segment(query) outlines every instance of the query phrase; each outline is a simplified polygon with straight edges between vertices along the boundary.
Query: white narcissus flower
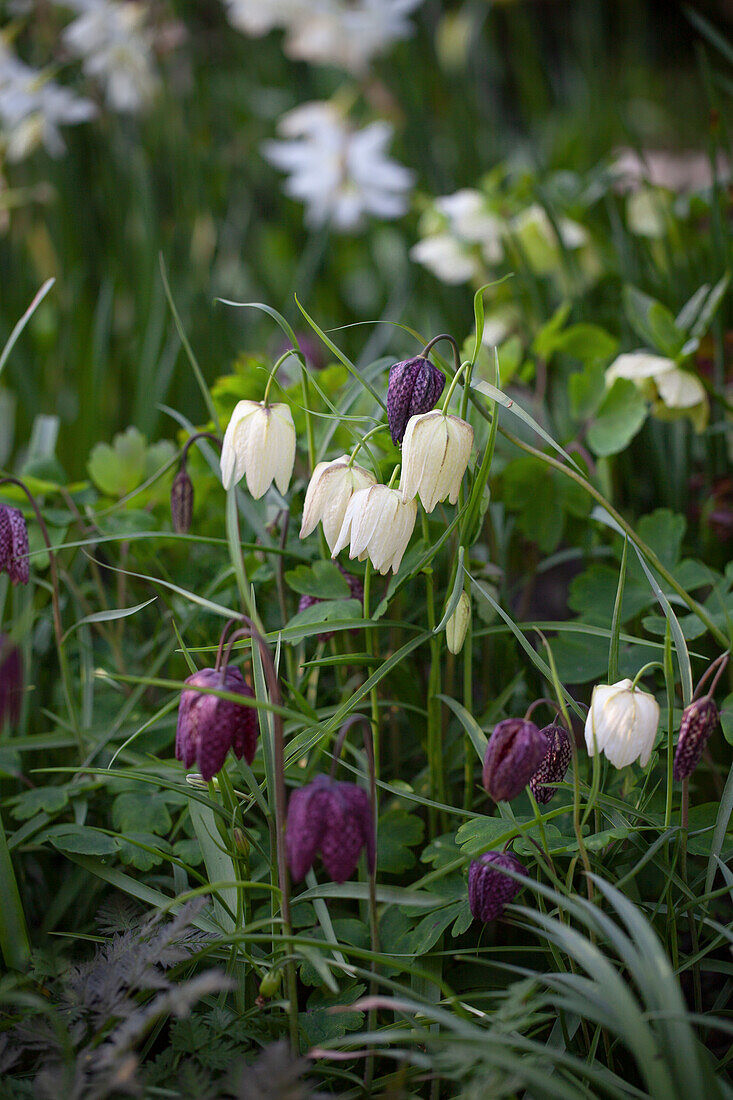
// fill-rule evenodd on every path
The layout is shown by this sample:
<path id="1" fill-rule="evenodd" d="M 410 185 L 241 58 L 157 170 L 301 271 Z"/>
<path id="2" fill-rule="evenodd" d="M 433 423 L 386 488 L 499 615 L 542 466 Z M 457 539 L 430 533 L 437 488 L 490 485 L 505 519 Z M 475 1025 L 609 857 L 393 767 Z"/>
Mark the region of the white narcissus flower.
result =
<path id="1" fill-rule="evenodd" d="M 263 154 L 273 165 L 289 175 L 284 188 L 286 194 L 306 205 L 306 225 L 317 227 L 328 224 L 337 232 L 352 232 L 360 229 L 368 216 L 393 220 L 406 212 L 414 174 L 388 156 L 387 149 L 393 134 L 392 126 L 381 119 L 358 129 L 353 127 L 335 103 L 310 101 L 283 115 L 277 128 L 284 139 L 263 144 Z"/>
<path id="2" fill-rule="evenodd" d="M 426 512 L 430 513 L 438 503 L 447 498 L 452 505 L 457 502 L 462 479 L 470 457 L 474 434 L 471 425 L 457 416 L 434 410 L 428 413 L 411 417 L 404 435 L 402 451 L 402 471 L 400 485 L 405 500 L 413 500 L 418 494 Z"/>
<path id="3" fill-rule="evenodd" d="M 362 561 L 368 557 L 376 571 L 383 575 L 391 569 L 397 573 L 414 528 L 417 512 L 417 501 L 405 501 L 400 491 L 376 484 L 355 492 L 348 503 L 340 532 L 331 553 L 333 558 L 350 543 L 349 557 Z"/>
<path id="4" fill-rule="evenodd" d="M 642 767 L 648 765 L 657 732 L 660 711 L 658 703 L 652 694 L 633 687 L 632 681 L 627 678 L 612 685 L 598 685 L 594 688 L 585 726 L 585 738 L 589 755 L 594 755 L 596 751 L 603 752 L 615 767 L 621 768 L 631 764 L 637 759 Z"/>
<path id="5" fill-rule="evenodd" d="M 286 493 L 294 465 L 296 442 L 295 430 L 290 407 L 281 403 L 270 405 L 242 399 L 236 406 L 225 433 L 221 457 L 222 481 L 225 489 L 229 489 L 245 476 L 248 489 L 254 500 L 262 497 L 274 480 L 279 492 Z"/>
<path id="6" fill-rule="evenodd" d="M 313 532 L 320 520 L 329 549 L 333 549 L 341 529 L 348 504 L 355 492 L 376 484 L 375 476 L 361 466 L 348 464 L 348 456 L 344 454 L 335 460 L 318 463 L 313 472 L 305 497 L 300 538 L 305 538 Z"/>

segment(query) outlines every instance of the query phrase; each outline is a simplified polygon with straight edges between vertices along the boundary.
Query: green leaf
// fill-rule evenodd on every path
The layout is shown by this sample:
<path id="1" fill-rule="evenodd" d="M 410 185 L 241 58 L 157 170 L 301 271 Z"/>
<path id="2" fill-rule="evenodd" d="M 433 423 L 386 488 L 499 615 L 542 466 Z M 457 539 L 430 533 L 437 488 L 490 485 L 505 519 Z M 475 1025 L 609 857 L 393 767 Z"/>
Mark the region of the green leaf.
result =
<path id="1" fill-rule="evenodd" d="M 618 453 L 626 447 L 642 427 L 647 415 L 647 402 L 635 384 L 631 380 L 618 378 L 606 393 L 596 411 L 594 421 L 588 430 L 587 439 L 589 445 L 597 456 L 604 457 Z"/>
<path id="2" fill-rule="evenodd" d="M 569 316 L 572 306 L 572 302 L 566 301 L 560 305 L 549 319 L 540 329 L 534 339 L 532 346 L 533 352 L 542 359 L 549 360 L 557 346 L 563 328 Z"/>
<path id="3" fill-rule="evenodd" d="M 356 599 L 337 599 L 322 601 L 295 614 L 286 624 L 289 631 L 295 628 L 325 624 L 333 620 L 360 619 L 362 611 L 362 605 Z M 289 640 L 297 640 L 291 636 Z M 313 630 L 306 633 L 314 633 Z"/>
<path id="4" fill-rule="evenodd" d="M 680 351 L 685 341 L 685 333 L 678 328 L 670 311 L 659 302 L 631 286 L 626 285 L 623 291 L 624 308 L 631 327 L 646 344 L 662 355 L 674 359 Z"/>
<path id="5" fill-rule="evenodd" d="M 587 515 L 590 505 L 583 489 L 574 482 L 557 476 L 552 468 L 534 457 L 523 456 L 508 463 L 501 475 L 502 497 L 507 508 L 518 513 L 517 525 L 530 540 L 536 543 L 543 552 L 550 553 L 558 546 L 564 530 L 566 514 Z"/>
<path id="6" fill-rule="evenodd" d="M 484 816 L 470 820 L 461 825 L 456 834 L 456 841 L 465 856 L 475 856 L 492 849 L 497 843 L 506 841 L 514 831 L 511 825 L 500 818 L 489 818 Z"/>
<path id="7" fill-rule="evenodd" d="M 16 820 L 28 820 L 40 812 L 52 815 L 64 808 L 68 802 L 68 795 L 67 788 L 54 786 L 52 787 L 43 787 L 24 792 L 11 800 L 13 806 L 12 815 Z"/>
<path id="8" fill-rule="evenodd" d="M 53 827 L 47 831 L 46 837 L 59 851 L 95 856 L 108 856 L 114 854 L 119 849 L 117 840 L 94 828 L 70 823 Z"/>
<path id="9" fill-rule="evenodd" d="M 156 835 L 146 832 L 130 832 L 123 836 L 119 837 L 119 851 L 122 862 L 143 871 L 147 871 L 162 863 L 166 852 L 159 850 L 162 842 L 167 852 L 169 846 L 163 842 Z M 151 848 L 156 850 L 150 852 Z"/>
<path id="10" fill-rule="evenodd" d="M 412 849 L 423 841 L 424 824 L 417 815 L 409 813 L 401 805 L 391 805 L 379 818 L 377 857 L 377 865 L 380 874 L 398 874 L 408 870 L 415 864 L 416 858 Z"/>
<path id="11" fill-rule="evenodd" d="M 639 538 L 653 550 L 666 568 L 672 569 L 678 561 L 687 524 L 684 516 L 669 509 L 660 508 L 640 518 L 637 528 Z M 707 583 L 711 583 L 708 577 Z"/>
<path id="12" fill-rule="evenodd" d="M 300 565 L 284 574 L 284 578 L 289 587 L 300 594 L 312 596 L 324 600 L 348 600 L 350 596 L 350 590 L 347 582 L 335 562 L 327 561 L 317 561 L 312 566 Z"/>
<path id="13" fill-rule="evenodd" d="M 121 497 L 130 492 L 140 484 L 144 478 L 146 443 L 145 437 L 133 426 L 129 426 L 124 433 L 117 434 L 114 438 L 112 446 L 106 443 L 98 443 L 92 450 L 88 463 L 89 475 L 98 488 L 108 496 Z"/>
<path id="14" fill-rule="evenodd" d="M 125 833 L 137 832 L 164 835 L 168 833 L 171 827 L 171 817 L 162 798 L 153 793 L 125 792 L 115 798 L 112 808 L 112 819 L 114 827 Z"/>
<path id="15" fill-rule="evenodd" d="M 569 327 L 561 334 L 556 342 L 555 350 L 563 353 L 589 366 L 605 363 L 615 355 L 619 346 L 618 339 L 599 326 L 588 323 L 580 323 Z"/>
<path id="16" fill-rule="evenodd" d="M 618 575 L 614 569 L 605 565 L 593 564 L 571 582 L 568 597 L 569 606 L 581 616 L 584 622 L 609 627 L 612 622 L 618 584 Z M 654 603 L 654 598 L 647 585 L 632 575 L 631 562 L 629 562 L 620 614 L 620 623 L 626 623 Z"/>
<path id="17" fill-rule="evenodd" d="M 308 1011 L 298 1013 L 298 1020 L 310 1046 L 320 1046 L 326 1041 L 344 1036 L 347 1032 L 357 1030 L 362 1026 L 364 1015 L 362 1011 L 344 1012 L 333 1012 L 329 1010 L 333 1007 L 347 1005 L 359 999 L 366 990 L 366 986 L 352 984 L 345 989 L 332 993 L 324 993 L 317 989 L 308 1000 Z"/>
<path id="18" fill-rule="evenodd" d="M 568 380 L 568 393 L 572 415 L 576 420 L 583 421 L 594 415 L 606 392 L 604 367 L 596 364 L 592 364 L 579 371 L 574 372 Z"/>
<path id="19" fill-rule="evenodd" d="M 733 744 L 733 692 L 725 698 L 720 709 L 720 723 L 724 736 L 728 743 Z"/>

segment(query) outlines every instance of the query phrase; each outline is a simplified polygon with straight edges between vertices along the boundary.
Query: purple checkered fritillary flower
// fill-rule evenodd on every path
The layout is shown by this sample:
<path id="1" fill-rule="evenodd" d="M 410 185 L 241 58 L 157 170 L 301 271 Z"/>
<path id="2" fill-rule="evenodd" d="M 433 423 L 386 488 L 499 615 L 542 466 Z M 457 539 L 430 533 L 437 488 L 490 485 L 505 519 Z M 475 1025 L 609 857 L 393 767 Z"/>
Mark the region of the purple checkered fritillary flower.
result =
<path id="1" fill-rule="evenodd" d="M 680 727 L 680 732 L 673 763 L 673 777 L 675 781 L 681 781 L 689 777 L 698 765 L 708 740 L 719 721 L 719 712 L 716 704 L 709 694 L 690 703 L 683 712 Z"/>
<path id="2" fill-rule="evenodd" d="M 256 709 L 207 693 L 183 689 L 178 714 L 175 755 L 189 769 L 196 761 L 202 778 L 208 782 L 222 767 L 230 747 L 237 758 L 252 762 L 256 749 L 258 722 Z M 254 694 L 237 667 L 228 666 L 222 669 L 209 668 L 198 671 L 186 679 L 185 684 L 235 693 L 253 699 Z"/>
<path id="3" fill-rule="evenodd" d="M 511 852 L 489 851 L 470 863 L 468 887 L 470 911 L 475 918 L 487 924 L 499 917 L 505 908 L 521 890 L 522 884 L 503 872 L 507 869 L 520 874 L 527 874 L 526 869 Z"/>
<path id="4" fill-rule="evenodd" d="M 446 378 L 425 356 L 419 356 L 396 363 L 390 368 L 387 399 L 388 421 L 393 443 L 401 443 L 409 420 L 412 416 L 429 412 L 434 408 L 444 388 Z"/>
<path id="5" fill-rule="evenodd" d="M 20 583 L 25 584 L 29 583 L 28 536 L 25 518 L 20 510 L 6 505 L 0 505 L 0 572 L 6 572 L 14 585 Z"/>
<path id="6" fill-rule="evenodd" d="M 546 752 L 547 742 L 537 726 L 532 722 L 524 719 L 510 718 L 497 723 L 492 733 L 484 756 L 482 780 L 484 788 L 494 801 L 510 801 L 522 792 L 542 762 Z"/>
<path id="7" fill-rule="evenodd" d="M 552 723 L 539 731 L 546 738 L 546 750 L 544 758 L 527 784 L 538 804 L 546 804 L 557 794 L 555 785 L 564 779 L 572 756 L 572 750 L 567 732 L 564 727 L 557 723 Z"/>
<path id="8" fill-rule="evenodd" d="M 362 849 L 366 848 L 367 864 L 370 871 L 374 870 L 376 854 L 374 821 L 367 792 L 355 784 L 337 781 L 324 775 L 317 775 L 311 782 L 291 794 L 288 810 L 285 839 L 288 863 L 294 880 L 300 881 L 311 867 L 319 851 L 328 874 L 333 881 L 339 883 L 346 881 L 353 873 L 357 865 Z"/>

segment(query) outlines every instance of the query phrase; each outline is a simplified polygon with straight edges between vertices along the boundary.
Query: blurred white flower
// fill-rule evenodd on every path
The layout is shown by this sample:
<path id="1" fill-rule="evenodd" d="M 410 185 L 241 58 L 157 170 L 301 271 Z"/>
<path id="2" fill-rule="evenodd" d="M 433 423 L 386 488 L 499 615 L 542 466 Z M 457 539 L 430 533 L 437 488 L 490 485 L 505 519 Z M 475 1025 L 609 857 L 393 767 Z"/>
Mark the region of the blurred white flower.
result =
<path id="1" fill-rule="evenodd" d="M 405 500 L 413 500 L 418 494 L 426 512 L 430 513 L 438 503 L 447 498 L 452 505 L 457 502 L 462 479 L 470 457 L 474 434 L 471 425 L 457 416 L 435 410 L 411 417 L 407 424 L 402 447 L 402 469 L 400 487 Z"/>
<path id="2" fill-rule="evenodd" d="M 481 273 L 481 266 L 477 257 L 470 248 L 460 242 L 449 233 L 437 233 L 425 237 L 410 248 L 410 258 L 426 267 L 443 282 L 452 285 L 457 285 L 479 277 Z"/>
<path id="3" fill-rule="evenodd" d="M 674 360 L 641 350 L 619 355 L 605 372 L 605 382 L 608 387 L 619 377 L 634 381 L 648 399 L 655 402 L 653 409 L 655 415 L 669 419 L 671 414 L 687 415 L 691 420 L 696 431 L 702 431 L 706 425 L 709 413 L 709 404 L 705 388 L 697 375 L 690 371 L 680 368 Z"/>
<path id="4" fill-rule="evenodd" d="M 486 263 L 497 263 L 503 258 L 503 247 L 501 238 L 504 231 L 504 221 L 489 211 L 484 196 L 480 191 L 472 189 L 461 189 L 452 194 L 435 199 L 435 207 L 447 217 L 452 233 L 466 242 L 479 244 Z"/>
<path id="5" fill-rule="evenodd" d="M 243 399 L 236 405 L 224 436 L 221 457 L 222 484 L 228 490 L 246 475 L 247 488 L 255 500 L 261 498 L 274 480 L 280 493 L 286 493 L 291 477 L 295 458 L 296 436 L 290 407 L 281 403 L 269 405 Z"/>
<path id="6" fill-rule="evenodd" d="M 610 386 L 616 378 L 623 378 L 631 380 L 640 384 L 650 379 L 654 379 L 660 375 L 677 367 L 674 360 L 641 350 L 620 354 L 606 370 L 605 377 L 606 386 Z"/>
<path id="7" fill-rule="evenodd" d="M 594 688 L 585 726 L 585 738 L 589 755 L 594 755 L 596 751 L 603 752 L 615 767 L 622 768 L 632 763 L 638 758 L 642 768 L 647 765 L 651 756 L 659 720 L 659 706 L 654 696 L 638 688 L 634 689 L 631 680 L 627 678 L 612 685 L 598 685 Z"/>
<path id="8" fill-rule="evenodd" d="M 382 485 L 375 485 L 356 491 L 348 502 L 342 526 L 332 552 L 333 559 L 350 542 L 349 558 L 357 557 L 361 562 L 368 556 L 375 570 L 384 575 L 391 569 L 397 573 L 414 528 L 417 512 L 417 501 L 405 501 L 400 491 Z"/>
<path id="9" fill-rule="evenodd" d="M 386 151 L 394 129 L 385 121 L 376 121 L 359 130 L 352 128 L 334 104 L 327 102 L 311 102 L 295 108 L 280 119 L 278 129 L 284 140 L 266 142 L 263 148 L 264 155 L 274 165 L 290 175 L 285 185 L 286 194 L 306 204 L 305 223 L 314 227 L 329 224 L 338 232 L 348 232 L 360 229 L 367 215 L 391 220 L 405 213 L 407 208 L 407 195 L 412 185 L 412 173 L 389 158 Z"/>
<path id="10" fill-rule="evenodd" d="M 22 62 L 0 37 L 0 141 L 4 146 L 8 161 L 19 161 L 34 151 L 38 146 L 43 145 L 52 156 L 60 156 L 66 149 L 58 127 L 87 121 L 95 116 L 96 108 L 90 100 L 76 96 L 73 92 L 51 80 L 41 71 L 34 69 Z"/>
<path id="11" fill-rule="evenodd" d="M 284 50 L 289 57 L 318 64 L 332 65 L 362 76 L 374 57 L 383 53 L 396 41 L 411 36 L 412 27 L 407 17 L 421 4 L 423 0 L 225 0 L 231 25 L 247 34 L 259 36 L 279 26 L 286 30 Z"/>
<path id="12" fill-rule="evenodd" d="M 660 399 L 669 409 L 689 409 L 707 399 L 705 389 L 699 378 L 692 372 L 675 367 L 671 370 L 660 374 L 655 380 Z"/>
<path id="13" fill-rule="evenodd" d="M 300 538 L 304 538 L 311 534 L 321 521 L 327 544 L 332 552 L 342 526 L 347 506 L 351 498 L 356 491 L 376 484 L 376 478 L 369 471 L 357 465 L 348 466 L 349 457 L 345 454 L 335 460 L 318 463 L 313 472 L 305 497 Z"/>
<path id="14" fill-rule="evenodd" d="M 72 0 L 71 5 L 81 13 L 63 31 L 63 40 L 72 55 L 81 59 L 83 71 L 91 78 L 99 81 L 104 88 L 108 105 L 115 111 L 134 113 L 144 107 L 154 96 L 157 86 L 157 80 L 152 59 L 153 33 L 146 25 L 146 6 L 134 0 Z"/>

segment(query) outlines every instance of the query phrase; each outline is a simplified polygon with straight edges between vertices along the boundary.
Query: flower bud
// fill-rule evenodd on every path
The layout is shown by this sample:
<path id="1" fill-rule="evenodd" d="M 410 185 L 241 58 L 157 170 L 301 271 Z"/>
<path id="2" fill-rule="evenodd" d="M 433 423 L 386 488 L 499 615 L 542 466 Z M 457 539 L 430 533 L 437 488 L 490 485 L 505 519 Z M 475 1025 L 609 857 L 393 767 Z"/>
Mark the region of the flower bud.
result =
<path id="1" fill-rule="evenodd" d="M 642 767 L 647 765 L 651 756 L 659 720 L 659 706 L 653 695 L 633 686 L 631 680 L 627 678 L 612 685 L 596 685 L 593 691 L 590 708 L 585 722 L 585 738 L 588 751 L 591 756 L 597 751 L 603 753 L 616 768 L 623 768 L 638 759 Z"/>
<path id="2" fill-rule="evenodd" d="M 506 905 L 510 903 L 522 888 L 522 884 L 503 872 L 507 869 L 520 874 L 527 874 L 526 870 L 516 857 L 510 852 L 490 851 L 470 863 L 468 884 L 469 902 L 471 913 L 477 919 L 485 923 L 492 921 L 500 916 Z"/>
<path id="3" fill-rule="evenodd" d="M 546 804 L 556 795 L 556 787 L 546 785 L 562 782 L 568 769 L 572 754 L 571 746 L 567 732 L 563 726 L 554 723 L 539 730 L 545 738 L 547 746 L 545 755 L 537 770 L 530 779 L 528 785 L 538 804 Z"/>
<path id="4" fill-rule="evenodd" d="M 265 1001 L 269 1000 L 277 994 L 281 986 L 282 971 L 272 968 L 265 974 L 260 983 L 259 990 L 259 996 Z"/>
<path id="5" fill-rule="evenodd" d="M 183 761 L 187 769 L 197 761 L 202 778 L 208 782 L 221 769 L 230 747 L 238 759 L 244 758 L 249 765 L 255 756 L 258 726 L 257 714 L 254 708 L 223 699 L 215 695 L 192 690 L 183 690 L 179 706 L 175 752 L 176 758 Z M 246 682 L 238 668 L 228 666 L 218 670 L 211 668 L 201 670 L 186 679 L 185 684 L 235 693 L 253 699 L 255 694 Z"/>
<path id="6" fill-rule="evenodd" d="M 350 542 L 349 557 L 362 561 L 368 556 L 375 570 L 384 576 L 390 569 L 397 573 L 413 531 L 417 513 L 416 501 L 405 501 L 400 492 L 383 485 L 375 485 L 355 492 L 348 503 L 339 535 L 332 549 L 333 558 Z"/>
<path id="7" fill-rule="evenodd" d="M 185 466 L 181 466 L 172 484 L 170 502 L 173 527 L 175 532 L 185 534 L 190 530 L 193 511 L 193 501 L 194 493 L 193 484 Z"/>
<path id="8" fill-rule="evenodd" d="M 362 848 L 366 849 L 368 869 L 373 872 L 375 865 L 375 830 L 371 806 L 366 791 L 354 784 L 337 781 L 323 775 L 317 775 L 312 782 L 292 792 L 289 803 L 285 835 L 287 857 L 293 879 L 300 882 L 311 867 L 319 850 L 326 869 L 334 882 L 342 883 L 352 875 L 357 865 Z"/>
<path id="9" fill-rule="evenodd" d="M 225 433 L 221 456 L 222 484 L 226 490 L 246 476 L 248 490 L 254 499 L 261 498 L 274 480 L 280 493 L 285 493 L 289 485 L 295 459 L 296 437 L 291 411 L 287 405 L 280 403 L 269 405 L 243 399 L 235 408 Z"/>
<path id="10" fill-rule="evenodd" d="M 300 538 L 304 538 L 311 534 L 320 521 L 323 526 L 323 531 L 329 548 L 332 552 L 342 526 L 347 507 L 355 492 L 376 484 L 375 476 L 361 466 L 348 464 L 348 456 L 344 455 L 334 460 L 317 464 L 306 492 Z"/>
<path id="11" fill-rule="evenodd" d="M 522 792 L 544 758 L 547 746 L 545 738 L 533 722 L 516 718 L 509 718 L 498 723 L 490 737 L 484 757 L 482 781 L 484 788 L 495 802 L 512 800 Z"/>
<path id="12" fill-rule="evenodd" d="M 689 777 L 698 765 L 708 740 L 720 720 L 717 706 L 711 696 L 707 695 L 689 704 L 683 712 L 673 766 L 673 776 L 675 781 L 683 780 Z"/>
<path id="13" fill-rule="evenodd" d="M 408 423 L 403 442 L 402 467 L 400 485 L 405 501 L 411 501 L 418 495 L 426 511 L 430 513 L 438 503 L 448 498 L 451 505 L 457 502 L 461 484 L 470 457 L 473 441 L 473 430 L 470 424 L 458 417 L 436 410 L 425 414 L 412 417 Z"/>
<path id="14" fill-rule="evenodd" d="M 390 368 L 387 398 L 388 421 L 393 443 L 401 443 L 410 417 L 431 411 L 440 397 L 445 385 L 445 377 L 425 356 L 419 356 L 395 364 Z"/>
<path id="15" fill-rule="evenodd" d="M 458 602 L 445 627 L 447 647 L 451 653 L 458 654 L 462 649 L 471 618 L 471 605 L 469 596 L 464 590 L 461 594 Z"/>
<path id="16" fill-rule="evenodd" d="M 7 635 L 0 633 L 0 729 L 1 731 L 6 719 L 11 726 L 17 725 L 20 715 L 23 688 L 22 661 L 20 651 Z"/>
<path id="17" fill-rule="evenodd" d="M 25 518 L 20 510 L 6 505 L 0 505 L 0 572 L 6 572 L 14 585 L 21 583 L 26 585 L 29 581 L 28 536 Z"/>

